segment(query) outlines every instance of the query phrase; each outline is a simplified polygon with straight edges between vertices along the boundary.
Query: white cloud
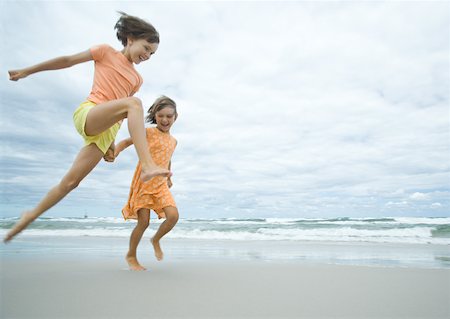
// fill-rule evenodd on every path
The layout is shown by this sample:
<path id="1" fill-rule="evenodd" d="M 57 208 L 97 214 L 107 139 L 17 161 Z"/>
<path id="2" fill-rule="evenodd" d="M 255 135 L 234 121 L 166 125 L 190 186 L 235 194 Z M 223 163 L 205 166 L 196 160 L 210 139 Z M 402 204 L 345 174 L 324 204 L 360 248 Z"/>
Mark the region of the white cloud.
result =
<path id="1" fill-rule="evenodd" d="M 420 201 L 427 200 L 429 199 L 429 195 L 427 194 L 422 193 L 418 192 L 413 193 L 415 194 L 410 195 L 410 199 Z"/>
<path id="2" fill-rule="evenodd" d="M 437 209 L 442 207 L 442 204 L 437 202 L 436 203 L 432 203 L 431 206 L 431 208 L 436 208 Z"/>

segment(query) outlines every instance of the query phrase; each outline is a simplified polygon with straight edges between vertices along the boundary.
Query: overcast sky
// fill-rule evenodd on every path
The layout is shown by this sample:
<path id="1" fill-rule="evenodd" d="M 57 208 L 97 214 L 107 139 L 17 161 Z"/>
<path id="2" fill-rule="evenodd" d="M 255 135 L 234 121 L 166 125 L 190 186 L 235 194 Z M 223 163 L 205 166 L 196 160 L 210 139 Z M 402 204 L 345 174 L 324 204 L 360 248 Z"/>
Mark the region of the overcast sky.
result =
<path id="1" fill-rule="evenodd" d="M 58 56 L 76 53 L 103 42 L 122 50 L 113 29 L 120 10 L 150 21 L 161 33 L 160 49 L 150 60 L 136 67 L 145 80 L 137 96 L 143 100 L 146 109 L 161 94 L 168 95 L 178 103 L 180 117 L 171 130 L 178 143 L 172 162 L 174 186 L 172 190 L 183 218 L 247 217 L 309 217 L 450 216 L 450 124 L 449 105 L 450 3 L 446 2 L 134 2 L 43 2 L 1 1 L 0 8 L 2 42 L 0 91 L 1 95 L 1 216 L 18 216 L 23 209 L 33 206 L 65 174 L 83 143 L 72 124 L 72 113 L 91 91 L 93 62 L 63 70 L 39 73 L 17 82 L 8 81 L 7 70 L 24 67 Z M 112 164 L 102 162 L 82 185 L 45 216 L 119 216 L 126 201 L 137 158 L 133 148 L 129 148 Z M 120 130 L 117 141 L 128 136 L 126 121 Z"/>

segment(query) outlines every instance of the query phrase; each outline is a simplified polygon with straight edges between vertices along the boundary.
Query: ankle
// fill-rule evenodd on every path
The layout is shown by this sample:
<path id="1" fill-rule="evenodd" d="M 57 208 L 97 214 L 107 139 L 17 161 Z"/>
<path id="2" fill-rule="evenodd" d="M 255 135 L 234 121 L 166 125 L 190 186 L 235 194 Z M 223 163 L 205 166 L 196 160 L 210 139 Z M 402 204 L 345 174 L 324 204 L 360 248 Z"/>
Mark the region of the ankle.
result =
<path id="1" fill-rule="evenodd" d="M 132 258 L 136 259 L 137 257 L 136 258 L 136 253 L 132 253 L 128 252 L 126 256 L 127 259 Z"/>

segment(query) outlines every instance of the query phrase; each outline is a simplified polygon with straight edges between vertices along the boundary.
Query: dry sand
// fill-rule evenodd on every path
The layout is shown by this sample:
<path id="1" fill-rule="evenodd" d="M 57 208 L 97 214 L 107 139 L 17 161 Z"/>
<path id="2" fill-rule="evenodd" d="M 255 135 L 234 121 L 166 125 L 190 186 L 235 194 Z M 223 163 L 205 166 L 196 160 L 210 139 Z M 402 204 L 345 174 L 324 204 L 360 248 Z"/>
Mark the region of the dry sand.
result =
<path id="1" fill-rule="evenodd" d="M 278 318 L 425 318 L 450 318 L 450 269 L 381 268 L 377 267 L 292 263 L 245 261 L 173 261 L 151 262 L 147 272 L 134 272 L 126 270 L 124 261 L 116 257 L 78 258 L 74 256 L 59 256 L 45 259 L 41 256 L 28 255 L 2 258 L 1 271 L 1 318 L 97 318 Z"/>

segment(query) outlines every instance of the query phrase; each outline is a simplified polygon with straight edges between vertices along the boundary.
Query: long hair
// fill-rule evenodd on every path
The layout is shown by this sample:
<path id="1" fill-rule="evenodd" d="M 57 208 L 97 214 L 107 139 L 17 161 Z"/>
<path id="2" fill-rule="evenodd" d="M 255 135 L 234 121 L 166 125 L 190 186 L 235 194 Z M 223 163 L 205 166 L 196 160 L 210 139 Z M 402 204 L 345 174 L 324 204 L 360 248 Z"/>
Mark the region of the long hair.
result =
<path id="1" fill-rule="evenodd" d="M 129 15 L 123 12 L 119 11 L 119 13 L 121 16 L 117 22 L 114 28 L 117 32 L 117 37 L 122 43 L 125 47 L 127 44 L 127 38 L 130 37 L 134 39 L 144 39 L 151 43 L 160 43 L 159 35 L 158 31 L 149 23 L 137 17 Z"/>
<path id="2" fill-rule="evenodd" d="M 175 119 L 176 119 L 178 115 L 177 111 L 176 104 L 172 99 L 166 96 L 163 95 L 156 99 L 152 106 L 148 109 L 146 118 L 146 122 L 148 122 L 152 124 L 156 124 L 156 113 L 166 107 L 170 107 L 174 109 L 175 111 Z"/>

